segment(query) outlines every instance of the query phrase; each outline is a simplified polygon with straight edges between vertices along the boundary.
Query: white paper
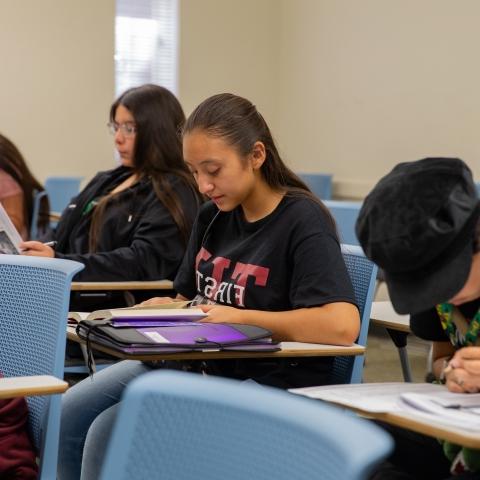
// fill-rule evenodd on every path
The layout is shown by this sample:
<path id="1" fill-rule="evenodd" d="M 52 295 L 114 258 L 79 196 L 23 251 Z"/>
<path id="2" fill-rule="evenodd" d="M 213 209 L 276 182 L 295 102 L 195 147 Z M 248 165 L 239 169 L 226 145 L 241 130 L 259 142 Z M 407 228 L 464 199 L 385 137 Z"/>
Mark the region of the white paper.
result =
<path id="1" fill-rule="evenodd" d="M 337 403 L 348 406 L 371 412 L 388 412 L 400 410 L 401 406 L 398 403 L 400 394 L 407 391 L 412 392 L 432 392 L 441 391 L 444 387 L 432 384 L 422 384 L 395 382 L 389 383 L 373 383 L 310 387 L 290 390 L 291 392 L 312 398 Z"/>
<path id="2" fill-rule="evenodd" d="M 342 385 L 311 387 L 290 390 L 290 392 L 306 396 L 310 398 L 318 399 L 373 413 L 394 413 L 412 415 L 430 422 L 434 425 L 443 425 L 478 432 L 480 428 L 480 394 L 461 394 L 449 392 L 444 385 L 425 383 L 409 383 L 395 382 L 391 383 L 349 384 Z"/>

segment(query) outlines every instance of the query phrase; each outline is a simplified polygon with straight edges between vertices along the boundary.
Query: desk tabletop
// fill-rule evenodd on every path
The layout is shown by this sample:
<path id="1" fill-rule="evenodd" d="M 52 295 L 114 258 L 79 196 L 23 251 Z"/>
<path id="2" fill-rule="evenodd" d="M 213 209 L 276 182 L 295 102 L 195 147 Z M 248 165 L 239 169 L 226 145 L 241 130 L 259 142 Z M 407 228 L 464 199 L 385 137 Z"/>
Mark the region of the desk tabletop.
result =
<path id="1" fill-rule="evenodd" d="M 12 377 L 0 378 L 0 399 L 11 398 L 22 396 L 44 395 L 62 393 L 68 389 L 68 383 L 55 377 L 47 375 L 42 375 L 38 376 Z"/>
<path id="2" fill-rule="evenodd" d="M 356 409 L 352 409 L 362 416 L 382 421 L 386 423 L 410 430 L 414 431 L 421 434 L 436 438 L 439 438 L 456 444 L 475 449 L 480 449 L 480 433 L 465 430 L 456 427 L 434 424 L 431 420 L 427 420 L 423 417 L 412 412 L 404 412 L 374 413 Z M 343 404 L 339 406 L 345 407 Z"/>
<path id="3" fill-rule="evenodd" d="M 90 291 L 113 290 L 120 290 L 124 291 L 133 290 L 173 290 L 173 282 L 169 280 L 158 280 L 154 281 L 132 281 L 110 282 L 72 282 L 71 287 L 71 291 Z"/>
<path id="4" fill-rule="evenodd" d="M 91 345 L 93 349 L 107 353 L 120 359 L 134 359 L 144 361 L 169 360 L 198 360 L 221 359 L 257 358 L 274 357 L 304 357 L 327 356 L 348 356 L 361 355 L 365 353 L 365 347 L 355 344 L 351 346 L 342 346 L 294 342 L 283 342 L 280 344 L 281 350 L 276 352 L 259 352 L 223 351 L 202 351 L 175 353 L 160 353 L 140 355 L 131 355 L 103 346 L 92 341 Z M 76 334 L 74 326 L 67 326 L 67 338 L 78 343 L 85 343 Z"/>
<path id="5" fill-rule="evenodd" d="M 412 407 L 403 408 L 399 398 L 402 393 L 409 393 L 426 394 L 428 398 L 432 398 L 439 392 L 447 392 L 446 387 L 424 383 L 417 384 L 397 382 L 383 383 L 352 384 L 324 386 L 290 389 L 292 393 L 302 395 L 317 400 L 323 401 L 337 405 L 341 408 L 351 410 L 363 417 L 380 421 L 429 436 L 446 440 L 457 444 L 476 449 L 480 449 L 480 433 L 479 429 L 465 428 L 465 420 L 459 419 L 457 424 L 454 423 L 454 416 L 443 419 L 441 413 L 430 411 L 416 410 Z"/>
<path id="6" fill-rule="evenodd" d="M 405 332 L 410 333 L 409 315 L 401 315 L 394 311 L 391 301 L 379 301 L 377 302 L 372 302 L 372 305 L 370 317 L 372 323 L 383 327 Z"/>

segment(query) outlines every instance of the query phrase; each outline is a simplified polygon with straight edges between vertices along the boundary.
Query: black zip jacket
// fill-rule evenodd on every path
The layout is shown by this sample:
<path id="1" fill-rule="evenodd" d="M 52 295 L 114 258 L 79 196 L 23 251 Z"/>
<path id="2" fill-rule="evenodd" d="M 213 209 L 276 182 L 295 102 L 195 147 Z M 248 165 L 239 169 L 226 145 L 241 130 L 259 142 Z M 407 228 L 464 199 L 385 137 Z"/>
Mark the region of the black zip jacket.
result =
<path id="1" fill-rule="evenodd" d="M 89 253 L 89 233 L 93 208 L 91 202 L 107 194 L 132 174 L 131 168 L 121 166 L 113 170 L 98 173 L 82 191 L 79 195 L 73 198 L 63 213 L 54 234 L 56 257 L 79 261 L 85 265 L 85 269 L 75 276 L 75 281 L 142 281 L 174 278 L 185 251 L 185 246 L 178 229 L 171 215 L 157 197 L 150 179 L 145 177 L 131 187 L 119 193 L 107 204 L 98 238 L 96 253 Z M 191 189 L 178 177 L 171 175 L 169 178 L 188 218 L 193 222 L 198 209 L 198 203 Z"/>

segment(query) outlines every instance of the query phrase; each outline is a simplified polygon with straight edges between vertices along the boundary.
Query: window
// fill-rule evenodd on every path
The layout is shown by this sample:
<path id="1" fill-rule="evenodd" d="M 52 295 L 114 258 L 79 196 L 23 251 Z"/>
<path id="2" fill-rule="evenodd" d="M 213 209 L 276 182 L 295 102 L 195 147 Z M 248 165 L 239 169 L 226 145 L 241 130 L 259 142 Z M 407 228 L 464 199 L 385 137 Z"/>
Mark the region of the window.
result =
<path id="1" fill-rule="evenodd" d="M 115 48 L 115 87 L 117 96 L 128 88 L 146 83 L 154 83 L 165 87 L 177 94 L 177 63 L 178 0 L 116 0 Z"/>

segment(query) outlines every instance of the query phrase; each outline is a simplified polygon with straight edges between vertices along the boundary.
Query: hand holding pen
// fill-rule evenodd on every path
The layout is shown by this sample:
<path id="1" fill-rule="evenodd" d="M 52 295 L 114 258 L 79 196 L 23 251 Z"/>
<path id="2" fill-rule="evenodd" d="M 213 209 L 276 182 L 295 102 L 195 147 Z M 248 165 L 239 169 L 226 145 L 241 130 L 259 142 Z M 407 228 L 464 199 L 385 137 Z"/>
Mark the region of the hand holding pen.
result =
<path id="1" fill-rule="evenodd" d="M 55 257 L 55 252 L 53 248 L 56 244 L 56 242 L 48 242 L 44 243 L 37 241 L 24 241 L 19 246 L 22 251 L 22 255 L 32 256 L 47 257 L 51 258 Z"/>
<path id="2" fill-rule="evenodd" d="M 480 391 L 480 347 L 468 346 L 457 351 L 444 369 L 444 374 L 447 386 L 452 392 L 467 393 L 475 393 Z"/>

